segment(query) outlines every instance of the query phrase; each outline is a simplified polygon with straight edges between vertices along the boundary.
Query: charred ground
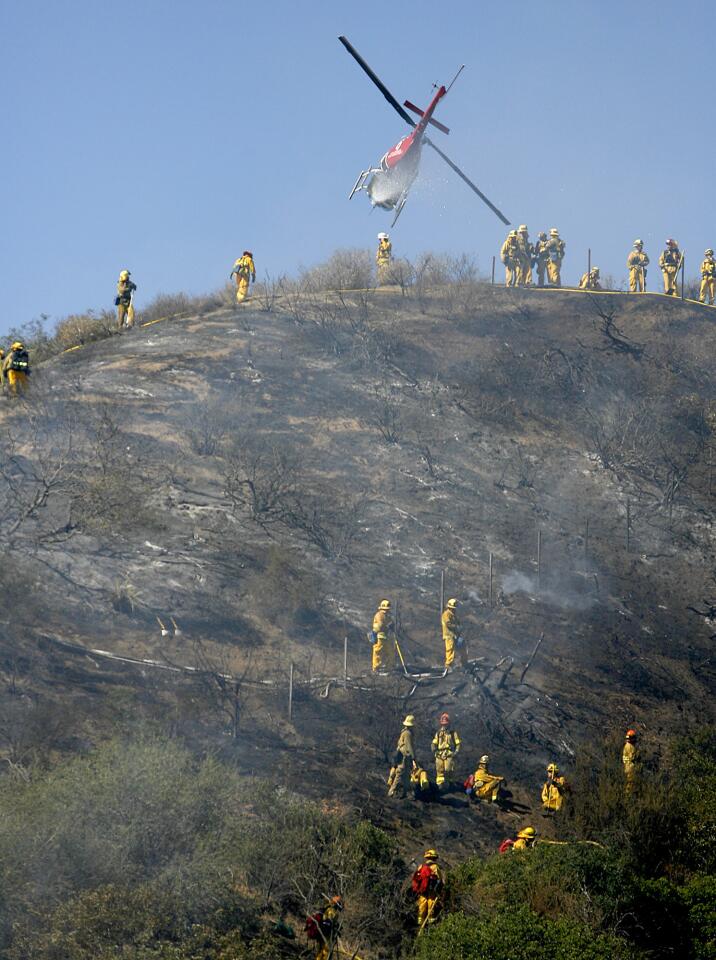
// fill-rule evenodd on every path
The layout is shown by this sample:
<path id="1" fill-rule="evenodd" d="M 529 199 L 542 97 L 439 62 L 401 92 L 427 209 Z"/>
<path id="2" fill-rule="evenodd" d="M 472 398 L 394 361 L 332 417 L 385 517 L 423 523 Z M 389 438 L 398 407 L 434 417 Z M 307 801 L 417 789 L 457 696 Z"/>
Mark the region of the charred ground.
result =
<path id="1" fill-rule="evenodd" d="M 300 292 L 159 323 L 64 355 L 37 368 L 28 400 L 3 403 L 0 413 L 3 556 L 0 729 L 3 755 L 13 769 L 90 745 L 120 729 L 149 727 L 220 751 L 243 772 L 282 782 L 334 809 L 358 809 L 404 836 L 411 857 L 427 841 L 455 854 L 490 849 L 534 808 L 543 767 L 554 758 L 568 769 L 578 746 L 635 724 L 653 751 L 665 735 L 711 717 L 713 589 L 711 360 L 716 342 L 710 311 L 657 298 L 504 290 L 468 282 L 437 287 L 337 293 Z M 426 761 L 436 715 L 448 708 L 464 740 L 463 773 L 486 751 L 515 794 L 511 812 L 467 811 L 458 795 L 429 808 L 387 804 L 383 782 L 401 716 L 408 709 L 419 717 L 418 748 Z M 417 672 L 440 664 L 439 581 L 444 569 L 447 594 L 459 596 L 472 657 L 484 657 L 473 673 L 416 684 L 404 678 L 371 678 L 365 633 L 377 601 L 386 594 L 398 602 L 404 651 Z M 199 671 L 192 674 L 109 660 L 82 648 Z M 298 678 L 292 719 L 285 716 L 289 662 Z M 328 681 L 343 676 L 343 637 L 349 637 L 349 686 Z M 538 655 L 521 683 L 523 667 L 543 633 Z M 489 554 L 493 555 L 493 604 L 489 604 Z M 171 629 L 162 638 L 156 617 Z"/>

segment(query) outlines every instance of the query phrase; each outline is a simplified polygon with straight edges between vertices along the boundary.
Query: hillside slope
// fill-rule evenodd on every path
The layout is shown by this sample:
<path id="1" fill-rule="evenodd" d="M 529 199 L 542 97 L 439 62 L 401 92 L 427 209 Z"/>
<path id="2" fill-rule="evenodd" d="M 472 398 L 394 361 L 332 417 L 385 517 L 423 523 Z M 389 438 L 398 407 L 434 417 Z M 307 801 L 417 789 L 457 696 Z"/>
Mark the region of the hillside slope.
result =
<path id="1" fill-rule="evenodd" d="M 448 805 L 400 814 L 414 841 L 487 849 L 533 807 L 545 763 L 554 758 L 568 767 L 578 745 L 637 724 L 648 744 L 711 713 L 714 674 L 708 617 L 713 588 L 711 359 L 716 341 L 709 310 L 662 300 L 457 285 L 403 296 L 397 290 L 287 297 L 263 311 L 258 304 L 160 323 L 66 354 L 36 369 L 29 400 L 2 402 L 3 594 L 1 661 L 5 682 L 0 709 L 2 750 L 17 765 L 41 751 L 70 751 L 127 726 L 147 724 L 232 750 L 241 771 L 282 779 L 289 765 L 295 789 L 333 804 L 369 808 L 376 821 L 392 822 L 397 810 L 383 801 L 386 763 L 405 710 L 419 717 L 418 747 L 425 758 L 438 712 L 449 709 L 465 743 L 464 774 L 485 751 L 513 787 L 514 807 L 497 817 Z M 382 595 L 397 602 L 408 671 L 436 676 L 371 678 L 365 630 Z M 474 669 L 440 678 L 439 596 L 441 571 L 447 596 L 459 596 Z M 170 671 L 81 653 L 84 648 L 173 667 Z M 286 716 L 288 664 L 295 664 L 293 719 Z M 342 675 L 345 636 L 351 684 L 329 683 Z M 521 673 L 542 633 L 544 638 L 523 682 Z"/>

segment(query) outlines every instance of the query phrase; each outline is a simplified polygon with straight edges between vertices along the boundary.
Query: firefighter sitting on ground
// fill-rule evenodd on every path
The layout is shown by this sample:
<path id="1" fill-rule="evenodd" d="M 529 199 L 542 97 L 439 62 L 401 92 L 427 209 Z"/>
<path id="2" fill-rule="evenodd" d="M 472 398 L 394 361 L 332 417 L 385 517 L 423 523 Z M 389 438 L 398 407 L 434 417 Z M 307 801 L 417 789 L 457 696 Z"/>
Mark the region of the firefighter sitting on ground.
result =
<path id="1" fill-rule="evenodd" d="M 666 242 L 666 248 L 661 254 L 659 258 L 659 265 L 662 270 L 665 294 L 673 296 L 677 296 L 677 275 L 682 263 L 682 255 L 679 249 L 678 244 L 674 239 L 670 238 Z"/>
<path id="2" fill-rule="evenodd" d="M 511 845 L 511 848 L 513 852 L 524 850 L 532 849 L 536 842 L 536 833 L 535 828 L 531 826 L 527 826 L 518 832 L 517 837 Z"/>
<path id="3" fill-rule="evenodd" d="M 308 938 L 313 944 L 315 951 L 315 960 L 332 960 L 336 953 L 335 949 L 340 932 L 340 915 L 344 908 L 342 896 L 336 895 L 331 899 L 329 904 L 324 910 L 320 910 L 306 918 L 305 930 Z"/>
<path id="4" fill-rule="evenodd" d="M 423 862 L 413 875 L 411 884 L 412 892 L 416 894 L 418 935 L 422 933 L 425 927 L 435 922 L 441 911 L 444 893 L 445 880 L 443 872 L 438 864 L 438 854 L 436 850 L 429 849 L 424 852 Z"/>
<path id="5" fill-rule="evenodd" d="M 468 779 L 465 784 L 467 794 L 476 801 L 496 802 L 499 798 L 501 788 L 504 783 L 504 777 L 491 774 L 489 770 L 489 755 L 483 755 L 480 759 L 477 770 Z"/>
<path id="6" fill-rule="evenodd" d="M 378 234 L 378 246 L 376 254 L 377 275 L 378 285 L 382 286 L 388 283 L 390 272 L 390 267 L 392 260 L 392 244 L 387 233 L 382 232 Z"/>
<path id="7" fill-rule="evenodd" d="M 627 266 L 629 270 L 629 288 L 630 292 L 644 292 L 646 288 L 646 282 L 647 268 L 650 261 L 648 256 L 643 250 L 643 241 L 640 239 L 636 239 L 633 245 L 633 249 L 629 254 L 627 258 Z"/>
<path id="8" fill-rule="evenodd" d="M 716 289 L 716 262 L 713 249 L 709 248 L 704 253 L 705 258 L 701 265 L 700 302 L 704 303 L 708 302 L 709 305 L 714 305 Z"/>
<path id="9" fill-rule="evenodd" d="M 583 289 L 598 290 L 602 289 L 600 281 L 600 272 L 598 267 L 593 267 L 588 273 L 584 273 L 581 278 L 579 284 L 579 288 Z"/>
<path id="10" fill-rule="evenodd" d="M 555 763 L 551 763 L 546 767 L 547 779 L 543 785 L 541 795 L 543 811 L 548 814 L 554 813 L 558 811 L 562 808 L 566 794 L 569 789 L 565 777 L 561 775 L 557 766 Z"/>
<path id="11" fill-rule="evenodd" d="M 374 616 L 372 624 L 372 630 L 369 635 L 369 641 L 372 646 L 372 668 L 374 672 L 392 669 L 395 665 L 395 627 L 391 612 L 391 603 L 389 599 L 382 599 Z"/>
<path id="12" fill-rule="evenodd" d="M 412 731 L 416 719 L 412 714 L 405 717 L 397 744 L 392 766 L 388 778 L 388 796 L 392 797 L 397 795 L 402 798 L 407 797 L 411 787 L 411 775 L 414 769 L 420 766 L 415 755 L 415 751 L 413 746 Z"/>
<path id="13" fill-rule="evenodd" d="M 450 728 L 450 718 L 448 713 L 442 713 L 439 721 L 440 725 L 432 741 L 432 750 L 435 758 L 436 774 L 436 781 L 438 788 L 441 792 L 446 790 L 450 787 L 455 769 L 455 757 L 460 750 L 461 742 L 458 733 Z"/>
<path id="14" fill-rule="evenodd" d="M 15 396 L 20 392 L 24 392 L 28 385 L 30 372 L 29 356 L 22 341 L 14 341 L 10 350 L 3 360 L 2 365 L 3 380 L 7 383 L 10 393 Z"/>
<path id="15" fill-rule="evenodd" d="M 252 251 L 245 250 L 240 258 L 236 260 L 228 279 L 235 277 L 236 287 L 237 287 L 236 298 L 237 303 L 241 303 L 247 298 L 250 282 L 255 282 L 256 278 L 256 272 Z"/>
<path id="16" fill-rule="evenodd" d="M 125 269 L 120 272 L 117 285 L 117 295 L 115 299 L 115 304 L 117 307 L 117 321 L 119 329 L 128 328 L 132 328 L 134 324 L 134 317 L 133 294 L 137 287 L 135 283 L 130 279 L 130 271 Z"/>
<path id="17" fill-rule="evenodd" d="M 467 667 L 467 649 L 464 639 L 461 634 L 461 625 L 456 613 L 458 602 L 457 598 L 451 598 L 447 602 L 441 618 L 442 634 L 445 647 L 445 669 L 449 671 L 453 668 L 456 649 L 462 666 Z"/>

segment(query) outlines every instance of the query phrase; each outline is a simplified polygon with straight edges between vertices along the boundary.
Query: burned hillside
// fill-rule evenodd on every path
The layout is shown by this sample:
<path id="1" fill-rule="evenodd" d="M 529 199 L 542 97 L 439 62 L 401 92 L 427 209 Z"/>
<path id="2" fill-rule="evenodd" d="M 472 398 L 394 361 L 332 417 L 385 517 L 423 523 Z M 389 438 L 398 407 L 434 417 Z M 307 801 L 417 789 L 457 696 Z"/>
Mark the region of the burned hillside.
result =
<path id="1" fill-rule="evenodd" d="M 3 595 L 28 601 L 3 607 L 1 749 L 9 764 L 21 767 L 43 752 L 61 753 L 107 737 L 127 719 L 233 749 L 239 769 L 272 777 L 299 750 L 299 790 L 335 803 L 364 805 L 380 797 L 400 715 L 408 708 L 421 718 L 423 755 L 439 710 L 451 710 L 465 740 L 465 771 L 485 750 L 496 756 L 521 802 L 550 758 L 569 764 L 579 744 L 635 724 L 650 743 L 708 713 L 714 675 L 710 655 L 713 613 L 712 454 L 714 419 L 708 363 L 716 338 L 708 310 L 657 298 L 500 289 L 471 282 L 359 292 L 289 291 L 197 315 L 176 317 L 71 351 L 36 368 L 28 399 L 2 402 Z M 441 575 L 447 592 L 460 598 L 474 669 L 442 678 L 372 677 L 366 631 L 379 598 L 394 598 L 409 674 L 425 674 L 442 664 L 439 612 Z M 296 678 L 292 717 L 286 718 L 289 665 Z M 493 824 L 469 844 L 491 844 L 502 828 Z M 258 744 L 240 733 L 258 722 L 265 734 Z"/>

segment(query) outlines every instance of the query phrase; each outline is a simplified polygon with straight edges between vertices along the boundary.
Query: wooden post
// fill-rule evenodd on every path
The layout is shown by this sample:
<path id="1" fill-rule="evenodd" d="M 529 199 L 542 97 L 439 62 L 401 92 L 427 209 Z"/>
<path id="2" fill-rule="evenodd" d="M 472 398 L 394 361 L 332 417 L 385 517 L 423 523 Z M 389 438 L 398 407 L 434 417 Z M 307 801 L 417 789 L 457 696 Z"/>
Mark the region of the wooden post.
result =
<path id="1" fill-rule="evenodd" d="M 291 661 L 289 669 L 289 684 L 288 707 L 288 718 L 290 722 L 292 720 L 293 698 L 294 672 L 294 665 Z"/>
<path id="2" fill-rule="evenodd" d="M 344 638 L 344 650 L 343 663 L 344 683 L 347 687 L 348 671 L 348 638 L 347 634 Z"/>
<path id="3" fill-rule="evenodd" d="M 631 516 L 630 500 L 627 500 L 626 509 L 626 549 L 628 553 L 630 550 Z"/>
<path id="4" fill-rule="evenodd" d="M 588 248 L 588 268 L 587 273 L 589 274 L 591 271 L 591 248 Z"/>
<path id="5" fill-rule="evenodd" d="M 542 540 L 541 529 L 538 529 L 537 538 L 537 573 L 538 587 L 541 587 L 541 579 L 542 557 Z"/>
<path id="6" fill-rule="evenodd" d="M 685 256 L 682 252 L 681 265 L 681 296 L 682 302 L 685 298 Z"/>
<path id="7" fill-rule="evenodd" d="M 440 594 L 440 612 L 441 616 L 445 608 L 445 571 L 441 569 Z"/>
<path id="8" fill-rule="evenodd" d="M 535 657 L 544 638 L 544 632 L 542 632 L 521 674 L 519 683 L 522 684 L 527 673 L 534 660 Z"/>
<path id="9" fill-rule="evenodd" d="M 489 554 L 489 588 L 488 593 L 489 605 L 490 609 L 493 605 L 493 555 L 491 551 Z"/>
<path id="10" fill-rule="evenodd" d="M 496 259 L 495 255 L 492 258 L 492 265 L 491 282 L 493 286 L 495 282 Z"/>

